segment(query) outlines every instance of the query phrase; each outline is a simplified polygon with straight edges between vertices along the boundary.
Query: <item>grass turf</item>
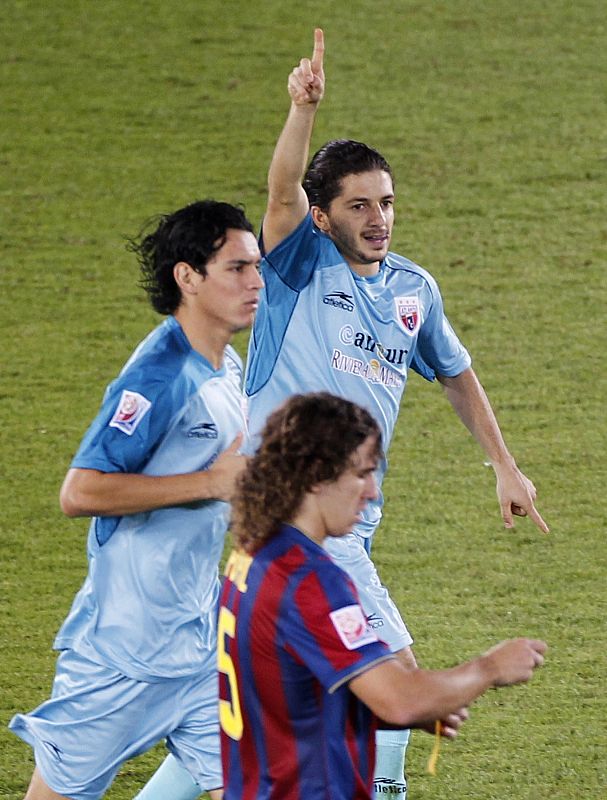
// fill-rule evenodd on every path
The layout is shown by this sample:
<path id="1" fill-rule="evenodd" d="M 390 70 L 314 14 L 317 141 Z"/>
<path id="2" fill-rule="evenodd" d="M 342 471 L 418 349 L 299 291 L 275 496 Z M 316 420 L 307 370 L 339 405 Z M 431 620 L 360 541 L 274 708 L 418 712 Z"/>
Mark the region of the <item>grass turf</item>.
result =
<path id="1" fill-rule="evenodd" d="M 413 630 L 421 664 L 442 667 L 477 653 L 498 638 L 525 633 L 544 636 L 551 645 L 547 665 L 530 685 L 484 696 L 457 742 L 444 746 L 436 778 L 423 772 L 432 740 L 416 734 L 408 755 L 411 800 L 448 797 L 599 800 L 606 789 L 603 680 L 605 641 L 604 457 L 605 429 L 603 369 L 606 235 L 604 212 L 606 184 L 604 7 L 598 0 L 504 3 L 475 0 L 426 3 L 394 1 L 290 4 L 241 0 L 165 3 L 6 0 L 0 13 L 2 118 L 0 187 L 3 360 L 0 396 L 2 573 L 1 610 L 1 721 L 46 699 L 53 673 L 52 639 L 85 572 L 85 520 L 64 520 L 57 507 L 58 486 L 104 389 L 137 342 L 157 320 L 138 289 L 135 263 L 122 245 L 147 217 L 205 195 L 242 203 L 256 223 L 263 213 L 267 164 L 287 109 L 286 76 L 301 55 L 309 55 L 314 24 L 325 28 L 327 92 L 312 144 L 334 137 L 354 137 L 375 145 L 389 158 L 397 179 L 397 224 L 392 247 L 429 268 L 441 284 L 449 317 L 471 352 L 514 455 L 539 488 L 539 507 L 553 529 L 547 538 L 520 520 L 514 533 L 502 531 L 490 471 L 436 388 L 412 378 L 390 456 L 386 517 L 374 548 L 379 569 Z M 33 767 L 29 748 L 0 728 L 0 798 L 21 798 Z M 162 757 L 159 748 L 126 765 L 107 796 L 113 800 L 131 798 Z"/>

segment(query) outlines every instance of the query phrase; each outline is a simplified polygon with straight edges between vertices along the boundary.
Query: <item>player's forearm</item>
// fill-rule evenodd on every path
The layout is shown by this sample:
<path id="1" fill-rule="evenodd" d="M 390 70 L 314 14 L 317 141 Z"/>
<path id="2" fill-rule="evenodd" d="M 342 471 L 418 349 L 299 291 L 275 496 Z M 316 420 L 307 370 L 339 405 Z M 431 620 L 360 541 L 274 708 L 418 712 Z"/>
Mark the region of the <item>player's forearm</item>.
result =
<path id="1" fill-rule="evenodd" d="M 479 444 L 494 467 L 506 466 L 510 467 L 514 466 L 514 460 L 505 443 L 498 423 L 488 398 L 474 371 L 469 368 L 458 376 L 452 377 L 439 376 L 439 380 L 443 387 L 450 403 L 458 416 Z"/>
<path id="2" fill-rule="evenodd" d="M 498 675 L 489 658 L 484 655 L 471 661 L 448 670 L 432 671 L 419 670 L 416 674 L 413 692 L 416 699 L 411 701 L 410 710 L 403 709 L 406 714 L 411 714 L 411 719 L 407 724 L 411 726 L 422 725 L 437 719 L 442 719 L 458 709 L 469 705 L 488 689 L 495 685 Z"/>
<path id="3" fill-rule="evenodd" d="M 299 105 L 292 103 L 287 120 L 276 145 L 268 175 L 269 201 L 275 203 L 283 205 L 295 204 L 301 202 L 303 191 L 301 183 L 308 161 L 310 143 L 317 106 L 316 104 Z"/>
<path id="4" fill-rule="evenodd" d="M 490 660 L 483 656 L 448 670 L 433 671 L 425 670 L 406 671 L 403 675 L 385 675 L 376 697 L 359 695 L 378 717 L 390 726 L 415 727 L 426 725 L 436 719 L 442 719 L 458 709 L 468 705 L 496 682 L 497 676 Z M 353 691 L 358 694 L 353 681 L 350 685 Z"/>
<path id="5" fill-rule="evenodd" d="M 214 498 L 218 494 L 211 471 L 167 476 L 155 476 L 119 473 L 106 473 L 95 470 L 71 469 L 68 473 L 61 489 L 60 502 L 63 512 L 70 517 L 85 516 L 120 516 L 139 513 Z"/>
<path id="6" fill-rule="evenodd" d="M 425 725 L 431 720 L 442 719 L 468 705 L 490 687 L 510 685 L 529 680 L 535 668 L 543 664 L 543 656 L 547 646 L 542 640 L 520 638 L 501 642 L 479 657 L 450 669 L 433 671 L 425 670 L 407 670 L 395 659 L 386 660 L 350 681 L 349 687 L 379 718 L 391 724 L 406 727 Z"/>

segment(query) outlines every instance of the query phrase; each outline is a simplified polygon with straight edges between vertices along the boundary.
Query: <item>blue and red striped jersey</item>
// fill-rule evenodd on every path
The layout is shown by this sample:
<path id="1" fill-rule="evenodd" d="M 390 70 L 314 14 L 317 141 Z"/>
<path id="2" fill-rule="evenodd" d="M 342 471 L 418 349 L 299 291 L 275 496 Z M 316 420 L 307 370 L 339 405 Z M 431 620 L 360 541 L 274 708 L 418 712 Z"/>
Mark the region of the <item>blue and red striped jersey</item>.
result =
<path id="1" fill-rule="evenodd" d="M 374 736 L 376 721 L 371 711 L 348 690 L 348 681 L 392 655 L 368 626 L 351 580 L 316 543 L 294 527 L 285 525 L 254 557 L 234 551 L 228 561 L 219 617 L 218 654 L 225 800 L 366 800 L 371 797 L 375 754 Z"/>

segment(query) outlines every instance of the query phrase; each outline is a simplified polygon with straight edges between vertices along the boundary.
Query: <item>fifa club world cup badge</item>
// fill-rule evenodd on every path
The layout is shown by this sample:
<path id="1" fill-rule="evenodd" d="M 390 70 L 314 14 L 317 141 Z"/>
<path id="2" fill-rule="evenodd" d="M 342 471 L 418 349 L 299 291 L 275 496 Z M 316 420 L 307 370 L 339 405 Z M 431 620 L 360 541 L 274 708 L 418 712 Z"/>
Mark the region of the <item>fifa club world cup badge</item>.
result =
<path id="1" fill-rule="evenodd" d="M 358 605 L 350 605 L 334 611 L 329 614 L 331 620 L 342 642 L 348 650 L 356 649 L 370 642 L 377 641 L 377 637 L 373 631 L 368 627 L 366 618 L 363 613 L 362 608 Z"/>
<path id="2" fill-rule="evenodd" d="M 419 330 L 420 322 L 419 300 L 417 296 L 402 296 L 395 298 L 397 315 L 406 332 L 411 335 L 415 334 Z"/>
<path id="3" fill-rule="evenodd" d="M 150 401 L 140 393 L 127 390 L 123 390 L 118 406 L 108 426 L 117 428 L 128 435 L 132 435 L 143 418 L 152 405 Z"/>

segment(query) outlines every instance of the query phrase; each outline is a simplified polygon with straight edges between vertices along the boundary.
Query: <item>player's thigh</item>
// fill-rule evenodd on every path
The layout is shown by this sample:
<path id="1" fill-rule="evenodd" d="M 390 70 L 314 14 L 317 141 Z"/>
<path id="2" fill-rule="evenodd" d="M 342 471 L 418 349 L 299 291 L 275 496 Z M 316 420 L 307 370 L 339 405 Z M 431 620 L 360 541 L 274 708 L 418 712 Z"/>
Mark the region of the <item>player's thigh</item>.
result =
<path id="1" fill-rule="evenodd" d="M 180 761 L 204 791 L 223 786 L 220 744 L 220 729 L 218 713 L 218 676 L 216 662 L 216 655 L 212 653 L 196 678 L 184 686 L 180 697 L 183 713 L 182 723 L 167 737 L 167 747 Z"/>
<path id="2" fill-rule="evenodd" d="M 33 747 L 38 769 L 45 783 L 58 794 L 79 800 L 95 800 L 103 796 L 124 761 L 147 750 L 180 724 L 179 691 L 185 679 L 147 683 L 136 681 L 102 665 L 90 661 L 71 651 L 65 651 L 59 656 L 51 698 L 29 714 L 17 715 L 11 723 L 11 728 Z"/>

